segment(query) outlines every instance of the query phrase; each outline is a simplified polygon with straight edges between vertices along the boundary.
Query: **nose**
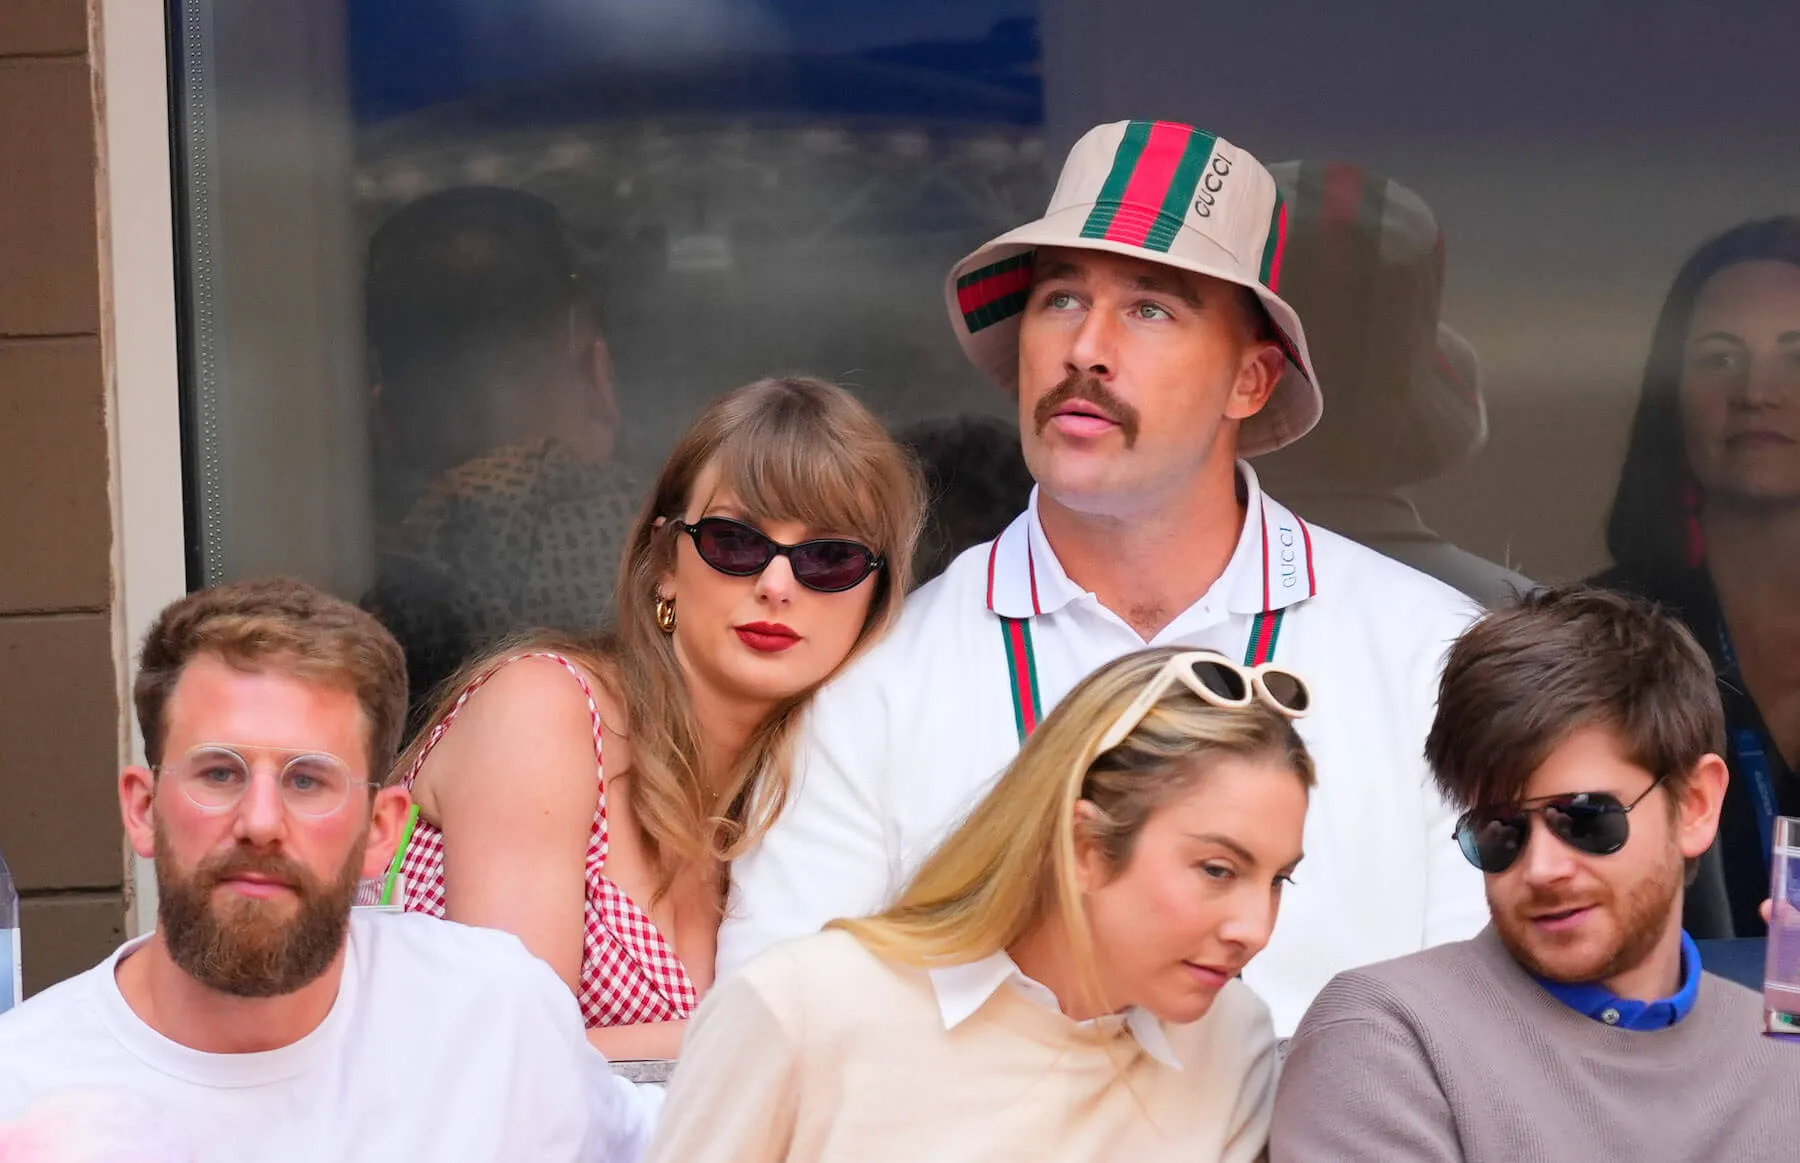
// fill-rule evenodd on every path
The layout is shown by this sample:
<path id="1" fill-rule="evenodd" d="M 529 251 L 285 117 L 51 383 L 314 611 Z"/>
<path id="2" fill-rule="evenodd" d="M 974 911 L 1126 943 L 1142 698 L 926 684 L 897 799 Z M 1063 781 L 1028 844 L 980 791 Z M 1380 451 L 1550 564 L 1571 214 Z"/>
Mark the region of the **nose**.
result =
<path id="1" fill-rule="evenodd" d="M 258 768 L 252 771 L 249 783 L 235 809 L 234 834 L 238 840 L 258 845 L 274 842 L 283 836 L 287 821 L 287 810 L 281 794 L 279 770 Z"/>
<path id="2" fill-rule="evenodd" d="M 1116 323 L 1112 312 L 1098 304 L 1084 314 L 1068 354 L 1069 369 L 1103 380 L 1111 378 L 1116 368 Z"/>
<path id="3" fill-rule="evenodd" d="M 1784 352 L 1772 358 L 1766 357 L 1753 360 L 1747 372 L 1738 382 L 1734 400 L 1743 407 L 1753 409 L 1778 407 L 1790 401 L 1797 387 L 1796 380 L 1799 376 Z"/>
<path id="4" fill-rule="evenodd" d="M 1252 954 L 1265 947 L 1271 935 L 1279 911 L 1279 894 L 1274 891 L 1263 892 L 1245 891 L 1235 902 L 1218 930 L 1221 939 Z"/>
<path id="5" fill-rule="evenodd" d="M 792 601 L 798 583 L 793 573 L 791 562 L 785 554 L 777 554 L 757 576 L 755 591 L 758 598 L 776 604 L 786 604 Z"/>
<path id="6" fill-rule="evenodd" d="M 1518 858 L 1515 868 L 1528 886 L 1535 887 L 1550 887 L 1569 880 L 1578 869 L 1575 851 L 1553 835 L 1540 816 L 1534 814 L 1531 818 L 1531 832 L 1524 850 Z"/>

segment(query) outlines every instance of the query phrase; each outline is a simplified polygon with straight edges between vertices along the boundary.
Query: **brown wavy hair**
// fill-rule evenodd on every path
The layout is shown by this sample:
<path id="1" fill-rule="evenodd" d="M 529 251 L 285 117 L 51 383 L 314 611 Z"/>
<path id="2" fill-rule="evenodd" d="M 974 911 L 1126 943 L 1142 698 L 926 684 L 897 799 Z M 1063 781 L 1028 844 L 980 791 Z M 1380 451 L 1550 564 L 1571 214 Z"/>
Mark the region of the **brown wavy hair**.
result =
<path id="1" fill-rule="evenodd" d="M 761 838 L 787 803 L 794 736 L 814 686 L 784 701 L 756 728 L 730 772 L 703 772 L 700 732 L 671 636 L 658 629 L 654 615 L 658 583 L 673 569 L 676 544 L 697 480 L 710 468 L 717 470 L 717 489 L 730 491 L 752 523 L 790 521 L 860 539 L 884 558 L 867 618 L 851 651 L 833 675 L 892 627 L 911 583 L 912 560 L 923 517 L 924 491 L 916 462 L 856 397 L 836 386 L 807 376 L 763 379 L 731 391 L 709 406 L 675 445 L 634 525 L 620 564 L 612 626 L 588 639 L 536 631 L 515 637 L 468 663 L 441 687 L 432 713 L 394 770 L 403 776 L 464 689 L 479 676 L 520 651 L 551 650 L 566 654 L 611 688 L 629 710 L 633 758 L 626 792 L 659 870 L 657 896 L 669 889 L 682 862 L 729 862 Z"/>

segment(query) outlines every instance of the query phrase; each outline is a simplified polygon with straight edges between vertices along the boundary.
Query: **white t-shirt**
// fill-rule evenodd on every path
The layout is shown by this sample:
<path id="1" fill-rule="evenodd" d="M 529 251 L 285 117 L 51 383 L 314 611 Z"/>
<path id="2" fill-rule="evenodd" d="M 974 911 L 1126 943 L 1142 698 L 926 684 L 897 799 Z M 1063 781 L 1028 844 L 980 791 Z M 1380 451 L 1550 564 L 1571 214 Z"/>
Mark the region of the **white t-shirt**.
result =
<path id="1" fill-rule="evenodd" d="M 62 1150 L 74 1150 L 122 1122 L 130 1126 L 154 1163 L 298 1163 L 504 1161 L 634 1160 L 652 1131 L 647 1107 L 588 1042 L 575 1000 L 565 985 L 512 935 L 415 915 L 358 912 L 352 916 L 341 989 L 324 1022 L 297 1043 L 263 1053 L 203 1053 L 164 1038 L 135 1014 L 118 988 L 115 969 L 144 939 L 127 944 L 101 964 L 0 1017 L 0 1144 L 11 1121 L 51 1133 Z"/>
<path id="2" fill-rule="evenodd" d="M 763 842 L 731 864 L 732 901 L 718 939 L 717 969 L 721 980 L 777 941 L 814 932 L 833 918 L 873 913 L 893 898 L 936 845 L 985 795 L 1020 748 L 1013 671 L 1001 615 L 1028 622 L 1043 714 L 1098 666 L 1147 646 L 1181 645 L 1248 659 L 1258 651 L 1309 680 L 1314 709 L 1296 724 L 1316 762 L 1318 778 L 1305 825 L 1304 856 L 1269 944 L 1243 976 L 1269 1006 L 1278 1036 L 1290 1035 L 1318 991 L 1338 972 L 1472 936 L 1489 921 L 1482 881 L 1451 838 L 1456 812 L 1438 795 L 1422 755 L 1445 653 L 1478 612 L 1469 599 L 1426 576 L 1301 520 L 1261 490 L 1250 466 L 1239 464 L 1248 512 L 1234 556 L 1209 591 L 1148 642 L 1065 573 L 1038 521 L 1037 500 L 995 542 L 967 551 L 940 577 L 912 595 L 895 631 L 818 693 L 809 710 L 796 755 L 794 795 Z"/>

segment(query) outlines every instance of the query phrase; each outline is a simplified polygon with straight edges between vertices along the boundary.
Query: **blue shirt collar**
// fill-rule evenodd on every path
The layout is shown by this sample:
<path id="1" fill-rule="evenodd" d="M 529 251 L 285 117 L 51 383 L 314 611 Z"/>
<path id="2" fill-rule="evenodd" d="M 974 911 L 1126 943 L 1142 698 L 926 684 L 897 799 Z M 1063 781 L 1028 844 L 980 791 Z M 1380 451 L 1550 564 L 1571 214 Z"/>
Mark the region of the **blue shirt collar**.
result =
<path id="1" fill-rule="evenodd" d="M 1678 992 L 1667 998 L 1648 1002 L 1618 997 L 1600 983 L 1562 983 L 1538 979 L 1547 992 L 1572 1009 L 1597 1021 L 1623 1029 L 1643 1031 L 1668 1028 L 1685 1018 L 1692 1009 L 1698 997 L 1702 972 L 1699 950 L 1684 929 L 1681 936 L 1682 986 Z"/>

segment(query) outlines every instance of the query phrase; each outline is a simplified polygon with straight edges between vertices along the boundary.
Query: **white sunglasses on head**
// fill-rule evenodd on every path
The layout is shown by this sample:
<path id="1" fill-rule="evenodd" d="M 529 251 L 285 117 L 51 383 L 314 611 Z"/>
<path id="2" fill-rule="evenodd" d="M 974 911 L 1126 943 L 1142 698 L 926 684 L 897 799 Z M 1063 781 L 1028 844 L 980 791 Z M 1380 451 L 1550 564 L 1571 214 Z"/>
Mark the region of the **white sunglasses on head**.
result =
<path id="1" fill-rule="evenodd" d="M 1303 716 L 1310 710 L 1310 692 L 1304 680 L 1292 672 L 1267 663 L 1252 668 L 1241 666 L 1213 651 L 1190 651 L 1173 655 L 1151 679 L 1137 698 L 1123 711 L 1099 742 L 1099 753 L 1105 753 L 1123 742 L 1178 680 L 1208 704 L 1225 709 L 1248 706 L 1256 698 L 1289 720 Z"/>

